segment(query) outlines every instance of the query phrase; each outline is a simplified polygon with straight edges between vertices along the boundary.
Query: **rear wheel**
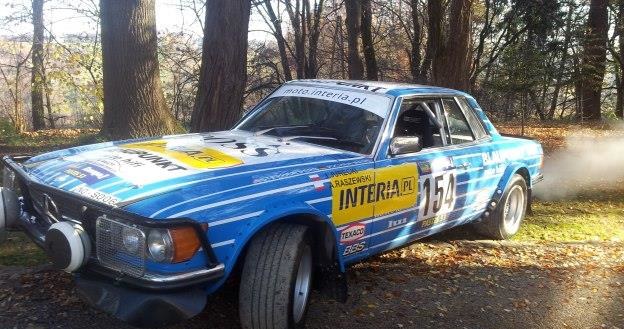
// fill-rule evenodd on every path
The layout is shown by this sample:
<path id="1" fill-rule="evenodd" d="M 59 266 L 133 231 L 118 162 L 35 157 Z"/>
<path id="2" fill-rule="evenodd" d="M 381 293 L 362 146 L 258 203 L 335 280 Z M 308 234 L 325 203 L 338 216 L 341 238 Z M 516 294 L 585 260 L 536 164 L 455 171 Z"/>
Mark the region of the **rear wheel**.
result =
<path id="1" fill-rule="evenodd" d="M 298 328 L 303 326 L 307 309 L 311 288 L 313 268 L 313 257 L 310 237 L 306 226 L 291 224 L 276 224 L 256 236 L 250 244 L 242 271 L 239 296 L 239 310 L 241 325 L 245 328 L 263 329 L 276 328 Z"/>
<path id="2" fill-rule="evenodd" d="M 527 185 L 525 179 L 520 174 L 515 174 L 512 178 L 502 198 L 500 203 L 490 216 L 475 224 L 475 227 L 479 233 L 488 237 L 499 240 L 509 239 L 518 232 L 521 223 L 525 217 L 528 201 Z"/>

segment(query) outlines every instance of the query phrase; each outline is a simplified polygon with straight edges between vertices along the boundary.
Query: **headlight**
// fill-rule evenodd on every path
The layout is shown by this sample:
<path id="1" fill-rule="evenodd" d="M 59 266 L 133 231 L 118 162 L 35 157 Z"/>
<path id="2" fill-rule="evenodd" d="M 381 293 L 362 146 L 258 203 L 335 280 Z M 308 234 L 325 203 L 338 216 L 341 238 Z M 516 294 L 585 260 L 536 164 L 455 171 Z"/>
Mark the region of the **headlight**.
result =
<path id="1" fill-rule="evenodd" d="M 152 259 L 157 262 L 171 262 L 174 252 L 172 239 L 168 231 L 168 230 L 155 229 L 151 230 L 148 236 L 147 242 L 149 254 Z"/>
<path id="2" fill-rule="evenodd" d="M 15 173 L 7 167 L 4 167 L 3 171 L 2 180 L 2 186 L 11 190 L 15 190 L 15 182 L 16 178 L 15 177 Z"/>
<path id="3" fill-rule="evenodd" d="M 131 225 L 103 216 L 98 217 L 96 224 L 96 249 L 98 260 L 105 266 L 136 276 L 143 275 L 145 268 L 145 260 L 148 258 L 155 262 L 162 263 L 178 263 L 190 260 L 201 247 L 199 236 L 193 227 L 182 226 L 170 228 L 155 228 L 151 229 L 140 225 Z"/>
<path id="4" fill-rule="evenodd" d="M 121 231 L 122 241 L 123 246 L 126 251 L 131 254 L 136 254 L 143 245 L 143 237 L 140 231 L 134 228 L 130 227 L 126 227 L 124 226 Z"/>
<path id="5" fill-rule="evenodd" d="M 100 264 L 108 268 L 119 271 L 134 277 L 141 277 L 145 272 L 145 261 L 147 257 L 146 236 L 142 227 L 129 225 L 102 215 L 96 219 L 96 252 L 97 258 Z"/>

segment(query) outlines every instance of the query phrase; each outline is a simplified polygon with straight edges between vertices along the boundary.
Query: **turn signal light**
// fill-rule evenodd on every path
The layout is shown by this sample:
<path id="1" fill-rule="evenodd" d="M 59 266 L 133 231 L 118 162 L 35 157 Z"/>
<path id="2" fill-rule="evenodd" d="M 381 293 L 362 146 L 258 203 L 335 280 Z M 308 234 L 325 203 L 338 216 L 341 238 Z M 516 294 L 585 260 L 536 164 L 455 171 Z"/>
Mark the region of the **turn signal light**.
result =
<path id="1" fill-rule="evenodd" d="M 194 229 L 191 227 L 182 227 L 178 228 L 174 228 L 169 230 L 170 235 L 174 246 L 173 251 L 173 255 L 172 262 L 175 263 L 186 261 L 192 258 L 195 253 L 199 250 L 201 244 Z"/>

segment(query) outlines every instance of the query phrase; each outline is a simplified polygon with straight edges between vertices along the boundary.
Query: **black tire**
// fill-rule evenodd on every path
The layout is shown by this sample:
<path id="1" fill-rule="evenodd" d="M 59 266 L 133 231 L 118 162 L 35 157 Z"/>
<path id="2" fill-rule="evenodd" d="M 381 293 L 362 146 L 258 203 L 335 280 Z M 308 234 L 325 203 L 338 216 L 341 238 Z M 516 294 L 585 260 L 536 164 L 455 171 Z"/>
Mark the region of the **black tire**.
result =
<path id="1" fill-rule="evenodd" d="M 524 219 L 526 213 L 528 201 L 528 189 L 527 184 L 523 176 L 515 174 L 512 178 L 507 187 L 499 204 L 490 215 L 490 216 L 477 223 L 473 224 L 478 233 L 495 240 L 505 240 L 510 238 L 515 235 L 518 231 L 521 223 Z M 513 221 L 515 225 L 507 224 L 506 226 L 505 213 L 505 209 L 511 202 L 510 193 L 515 190 L 514 195 L 521 192 L 522 203 L 519 207 L 517 219 Z"/>
<path id="2" fill-rule="evenodd" d="M 271 226 L 258 234 L 251 242 L 247 252 L 241 276 L 239 296 L 239 314 L 242 327 L 251 329 L 292 328 L 300 328 L 304 326 L 305 316 L 309 302 L 313 269 L 311 240 L 306 226 L 282 223 Z M 298 300 L 305 300 L 303 310 L 298 312 L 300 318 L 296 320 L 294 308 L 297 276 L 302 260 L 309 261 L 309 283 L 306 298 Z"/>

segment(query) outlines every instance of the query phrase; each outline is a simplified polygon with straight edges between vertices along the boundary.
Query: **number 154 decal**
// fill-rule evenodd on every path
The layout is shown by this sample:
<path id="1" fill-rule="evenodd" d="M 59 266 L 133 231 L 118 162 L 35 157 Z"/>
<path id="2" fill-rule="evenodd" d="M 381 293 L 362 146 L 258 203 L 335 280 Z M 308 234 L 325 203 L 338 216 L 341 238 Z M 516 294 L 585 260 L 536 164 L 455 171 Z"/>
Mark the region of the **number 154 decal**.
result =
<path id="1" fill-rule="evenodd" d="M 419 207 L 419 219 L 421 220 L 449 213 L 454 209 L 456 197 L 456 175 L 455 171 L 448 171 L 443 173 L 428 175 L 421 177 L 421 197 Z"/>

